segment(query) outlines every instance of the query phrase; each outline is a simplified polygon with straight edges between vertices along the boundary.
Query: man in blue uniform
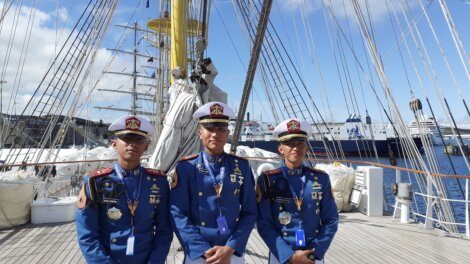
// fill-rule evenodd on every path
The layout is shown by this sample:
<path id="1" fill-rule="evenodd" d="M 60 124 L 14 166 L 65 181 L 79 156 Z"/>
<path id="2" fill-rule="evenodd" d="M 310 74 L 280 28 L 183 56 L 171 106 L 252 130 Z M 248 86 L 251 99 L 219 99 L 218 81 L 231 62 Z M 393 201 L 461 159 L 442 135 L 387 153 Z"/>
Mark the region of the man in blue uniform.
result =
<path id="1" fill-rule="evenodd" d="M 169 186 L 166 176 L 162 172 L 145 168 L 140 165 L 140 158 L 147 149 L 150 135 L 153 129 L 152 125 L 145 119 L 134 116 L 123 116 L 111 124 L 109 130 L 114 132 L 115 138 L 112 143 L 118 154 L 118 159 L 113 168 L 103 168 L 93 172 L 86 176 L 78 198 L 76 214 L 76 222 L 78 242 L 87 263 L 164 263 L 168 254 L 173 235 L 170 223 L 169 204 Z"/>
<path id="2" fill-rule="evenodd" d="M 171 209 L 175 232 L 185 252 L 185 263 L 244 263 L 244 253 L 247 242 L 256 220 L 256 208 L 255 187 L 252 172 L 248 162 L 241 158 L 224 153 L 224 146 L 227 142 L 229 133 L 228 126 L 229 118 L 235 117 L 233 110 L 223 103 L 217 102 L 212 102 L 202 106 L 194 113 L 193 117 L 198 118 L 200 123 L 199 136 L 204 146 L 204 151 L 184 158 L 177 163 L 176 170 L 177 180 L 171 191 Z"/>
<path id="3" fill-rule="evenodd" d="M 272 133 L 277 136 L 280 143 L 278 150 L 284 157 L 280 168 L 265 172 L 257 180 L 257 198 L 258 210 L 257 227 L 260 235 L 270 250 L 270 258 L 269 263 L 318 263 L 323 263 L 324 256 L 338 228 L 338 214 L 331 187 L 329 177 L 325 172 L 303 165 L 303 161 L 307 151 L 307 140 L 312 131 L 311 127 L 308 123 L 294 118 L 280 123 Z"/>

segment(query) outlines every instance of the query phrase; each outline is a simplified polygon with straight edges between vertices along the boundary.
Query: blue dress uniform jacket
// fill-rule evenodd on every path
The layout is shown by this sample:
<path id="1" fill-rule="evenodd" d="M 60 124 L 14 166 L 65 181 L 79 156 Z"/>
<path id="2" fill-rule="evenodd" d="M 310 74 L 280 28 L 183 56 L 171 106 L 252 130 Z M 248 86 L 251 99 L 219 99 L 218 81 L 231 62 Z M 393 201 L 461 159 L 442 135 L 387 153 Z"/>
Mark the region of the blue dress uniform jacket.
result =
<path id="1" fill-rule="evenodd" d="M 280 263 L 286 263 L 296 250 L 314 249 L 315 259 L 323 259 L 326 252 L 332 241 L 338 227 L 338 213 L 332 192 L 331 185 L 328 174 L 322 171 L 317 170 L 304 166 L 300 169 L 290 170 L 284 166 L 284 167 L 262 173 L 257 181 L 257 195 L 258 215 L 257 222 L 258 232 L 267 245 L 270 250 L 276 257 Z M 300 214 L 295 204 L 289 185 L 290 183 L 298 196 L 302 187 L 302 176 L 305 175 L 305 186 Z M 299 228 L 299 221 L 302 220 L 302 227 L 305 233 L 305 247 L 297 247 L 296 243 L 295 230 Z M 289 224 L 283 225 L 279 222 L 278 218 L 279 214 L 284 211 L 287 212 L 293 217 Z M 287 174 L 284 176 L 282 169 Z"/>
<path id="2" fill-rule="evenodd" d="M 232 155 L 226 154 L 219 156 L 209 156 L 205 151 L 182 159 L 176 166 L 178 182 L 171 192 L 171 211 L 173 218 L 174 230 L 186 254 L 192 261 L 204 256 L 205 251 L 215 246 L 228 246 L 234 249 L 236 256 L 242 256 L 244 252 L 248 239 L 256 220 L 256 203 L 254 179 L 248 161 Z M 209 165 L 213 169 L 214 175 L 218 175 L 222 166 L 225 166 L 225 176 L 223 180 L 223 187 L 221 192 L 220 205 L 221 213 L 225 216 L 230 232 L 224 236 L 219 234 L 216 220 L 219 215 L 217 200 L 212 179 L 204 165 L 202 155 L 206 155 Z M 216 180 L 220 180 L 220 176 Z"/>
<path id="3" fill-rule="evenodd" d="M 79 197 L 76 213 L 76 222 L 78 242 L 87 263 L 164 263 L 168 254 L 173 235 L 170 223 L 169 206 L 169 186 L 166 176 L 159 171 L 139 167 L 133 171 L 122 171 L 124 185 L 114 170 L 110 168 L 101 169 L 86 176 Z M 140 176 L 142 178 L 140 192 L 134 218 L 134 255 L 126 256 L 127 239 L 131 234 L 131 215 L 127 203 L 127 199 L 123 188 L 126 188 L 128 196 L 132 201 L 137 196 Z M 122 215 L 119 219 L 112 220 L 108 215 L 108 210 L 113 207 L 119 209 Z"/>

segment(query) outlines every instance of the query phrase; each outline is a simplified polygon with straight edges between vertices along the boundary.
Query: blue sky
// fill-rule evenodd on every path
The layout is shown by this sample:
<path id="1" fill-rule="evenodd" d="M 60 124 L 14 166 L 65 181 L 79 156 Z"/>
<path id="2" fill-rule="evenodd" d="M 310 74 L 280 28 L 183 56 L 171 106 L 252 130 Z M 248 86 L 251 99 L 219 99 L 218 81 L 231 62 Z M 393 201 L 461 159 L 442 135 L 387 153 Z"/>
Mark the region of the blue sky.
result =
<path id="1" fill-rule="evenodd" d="M 323 117 L 330 121 L 344 121 L 349 114 L 358 112 L 364 117 L 366 108 L 374 121 L 381 122 L 386 120 L 366 82 L 367 77 L 372 80 L 382 100 L 386 103 L 384 94 L 376 74 L 371 75 L 359 73 L 352 53 L 340 35 L 331 19 L 325 22 L 325 12 L 330 17 L 329 9 L 324 9 L 322 1 L 291 0 L 287 1 L 275 1 L 271 13 L 271 20 L 296 65 Z M 410 98 L 410 86 L 416 96 L 424 102 L 427 95 L 439 120 L 447 124 L 440 98 L 445 96 L 457 121 L 461 123 L 470 123 L 470 118 L 465 111 L 462 98 L 470 104 L 470 82 L 465 73 L 438 1 L 433 1 L 427 9 L 429 17 L 458 82 L 460 90 L 454 85 L 425 18 L 421 16 L 416 23 L 434 69 L 434 81 L 427 75 L 418 51 L 409 33 L 406 38 L 409 45 L 411 55 L 423 84 L 422 89 L 403 41 L 400 46 L 403 57 L 403 63 L 398 51 L 387 8 L 383 0 L 368 0 L 374 29 L 375 39 L 393 95 L 406 121 L 411 121 L 412 114 L 408 106 Z M 219 71 L 215 83 L 229 94 L 228 102 L 231 106 L 238 107 L 246 75 L 246 70 L 249 59 L 249 47 L 242 34 L 230 0 L 213 0 L 210 19 L 208 56 L 212 58 Z M 103 48 L 115 46 L 123 31 L 112 25 L 125 24 L 134 20 L 143 24 L 158 13 L 156 6 L 158 1 L 151 0 L 149 9 L 145 8 L 145 1 L 129 0 L 121 0 L 114 15 L 113 20 L 104 40 L 97 65 L 102 67 L 111 54 Z M 55 32 L 56 23 L 60 29 L 67 20 L 65 28 L 70 30 L 73 21 L 83 9 L 85 1 L 53 1 L 39 0 L 37 6 L 44 14 L 44 19 L 40 26 L 43 30 Z M 361 35 L 354 11 L 348 0 L 344 6 L 342 0 L 324 0 L 327 8 L 331 7 L 332 12 L 353 45 L 359 61 L 365 68 L 371 61 L 362 48 Z M 468 50 L 470 35 L 467 24 L 470 5 L 464 0 L 446 1 L 464 46 Z M 254 81 L 253 91 L 248 109 L 255 118 L 267 121 L 274 121 L 259 78 Z M 95 103 L 104 106 L 125 106 L 130 104 L 127 96 L 99 95 Z M 81 115 L 95 120 L 98 116 L 105 120 L 113 119 L 120 114 L 84 108 Z M 349 67 L 349 75 L 339 74 L 335 63 L 334 56 L 339 60 L 341 55 L 336 44 L 337 40 L 343 44 L 345 66 Z M 130 86 L 130 79 L 112 77 L 102 84 L 109 88 Z M 112 66 L 114 70 L 130 71 L 130 58 L 120 55 Z M 405 0 L 390 1 L 396 10 L 401 25 L 404 29 L 406 25 L 399 3 L 405 4 Z M 410 6 L 409 17 L 417 17 L 421 10 L 418 0 L 408 0 Z M 127 36 L 124 48 L 129 48 L 131 37 Z M 394 17 L 392 17 L 397 34 L 401 34 Z M 351 106 L 353 100 L 359 109 L 354 111 Z M 350 91 L 346 84 L 346 77 L 350 78 Z M 354 91 L 356 100 L 347 94 Z M 429 108 L 425 106 L 425 113 L 430 115 Z M 365 13 L 364 1 L 360 0 L 362 7 Z M 327 33 L 327 24 L 332 34 Z M 325 81 L 322 85 L 320 73 Z M 333 47 L 329 44 L 331 35 Z M 350 110 L 346 110 L 346 100 Z M 347 96 L 343 97 L 343 88 Z M 429 1 L 421 0 L 424 4 Z M 314 44 L 316 52 L 312 50 Z"/>

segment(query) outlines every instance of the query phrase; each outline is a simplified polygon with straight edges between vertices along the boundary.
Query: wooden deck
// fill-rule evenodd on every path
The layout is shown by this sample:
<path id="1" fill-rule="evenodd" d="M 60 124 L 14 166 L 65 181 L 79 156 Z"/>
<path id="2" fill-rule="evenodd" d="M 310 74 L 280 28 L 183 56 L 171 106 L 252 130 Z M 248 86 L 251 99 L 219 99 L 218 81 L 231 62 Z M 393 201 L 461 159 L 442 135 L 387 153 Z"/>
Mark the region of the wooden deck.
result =
<path id="1" fill-rule="evenodd" d="M 421 225 L 415 224 L 403 225 L 389 216 L 370 218 L 358 213 L 340 214 L 340 227 L 332 245 L 326 256 L 326 263 L 469 263 L 470 257 L 470 240 L 460 239 L 443 236 L 441 232 L 435 231 L 425 231 Z M 11 263 L 85 263 L 84 259 L 77 246 L 76 239 L 75 226 L 73 222 L 50 225 L 28 225 L 0 231 L 0 263 L 4 264 Z M 246 263 L 267 263 L 268 249 L 255 230 L 250 238 L 246 253 Z M 182 263 L 183 253 L 177 251 L 178 244 L 175 239 L 166 263 Z"/>

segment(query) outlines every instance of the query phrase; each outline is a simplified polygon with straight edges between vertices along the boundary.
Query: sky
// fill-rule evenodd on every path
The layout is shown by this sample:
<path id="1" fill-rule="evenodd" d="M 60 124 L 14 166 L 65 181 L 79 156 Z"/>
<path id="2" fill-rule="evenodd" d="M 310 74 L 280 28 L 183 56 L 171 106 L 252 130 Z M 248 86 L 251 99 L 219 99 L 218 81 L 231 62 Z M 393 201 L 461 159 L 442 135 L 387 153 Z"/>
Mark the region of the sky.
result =
<path id="1" fill-rule="evenodd" d="M 374 122 L 387 122 L 385 117 L 368 82 L 372 84 L 382 102 L 388 110 L 386 97 L 367 48 L 363 43 L 356 13 L 350 1 L 336 0 L 288 0 L 274 2 L 269 19 L 280 37 L 305 86 L 299 97 L 305 98 L 307 108 L 313 109 L 314 102 L 324 120 L 342 122 L 351 114 L 358 114 L 364 117 L 366 109 Z M 414 118 L 408 104 L 413 95 L 423 101 L 424 114 L 431 115 L 425 99 L 428 98 L 439 121 L 445 124 L 450 123 L 444 110 L 443 97 L 447 100 L 452 113 L 458 123 L 470 123 L 470 118 L 465 109 L 462 100 L 470 104 L 470 84 L 438 0 L 431 1 L 423 0 L 357 0 L 363 13 L 373 26 L 373 38 L 384 68 L 386 81 L 402 115 L 408 123 Z M 0 77 L 2 92 L 2 112 L 20 113 L 36 88 L 55 54 L 84 8 L 87 1 L 69 0 L 58 1 L 39 0 L 35 1 L 23 1 L 24 6 L 20 9 L 14 4 L 0 26 L 0 65 L 9 65 L 4 69 L 0 66 Z M 131 72 L 133 59 L 127 55 L 114 55 L 106 48 L 115 48 L 118 42 L 124 50 L 132 50 L 132 33 L 114 25 L 126 25 L 135 21 L 142 25 L 159 14 L 158 1 L 150 0 L 150 8 L 145 8 L 145 0 L 120 0 L 97 55 L 91 80 L 86 83 L 83 97 L 92 98 L 80 104 L 77 115 L 94 120 L 111 121 L 123 113 L 94 109 L 94 105 L 127 108 L 131 105 L 127 94 L 99 92 L 98 88 L 126 90 L 132 85 L 129 77 L 106 74 L 96 88 L 94 85 L 105 65 L 113 58 L 109 71 Z M 233 0 L 211 0 L 211 7 L 207 56 L 212 59 L 219 73 L 214 82 L 228 94 L 228 105 L 238 109 L 246 76 L 251 45 L 234 11 Z M 257 120 L 275 122 L 263 87 L 259 67 L 247 111 Z M 468 52 L 470 36 L 467 24 L 470 5 L 466 0 L 445 1 L 463 45 L 463 51 Z M 35 14 L 23 72 L 20 79 L 18 73 L 27 34 L 31 14 Z M 420 1 L 427 6 L 426 10 L 440 45 L 436 45 L 436 40 L 420 5 Z M 156 49 L 146 46 L 144 39 L 139 46 L 139 51 L 152 55 Z M 407 21 L 412 27 L 413 17 L 418 29 L 411 34 L 407 27 Z M 138 68 L 143 75 L 152 75 L 152 70 L 146 68 Z M 442 54 L 443 52 L 456 81 L 452 79 Z M 10 42 L 13 26 L 17 28 L 14 41 Z M 468 53 L 465 67 L 470 68 Z M 141 60 L 140 65 L 154 65 Z M 403 31 L 406 41 L 400 38 Z M 423 43 L 419 49 L 415 43 Z M 12 95 L 17 88 L 17 97 Z M 0 9 L 5 3 L 0 1 Z M 18 23 L 14 22 L 18 13 Z M 94 88 L 94 93 L 87 94 Z"/>

